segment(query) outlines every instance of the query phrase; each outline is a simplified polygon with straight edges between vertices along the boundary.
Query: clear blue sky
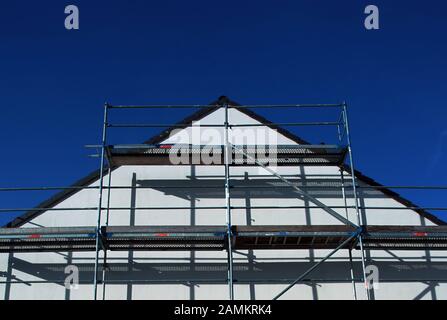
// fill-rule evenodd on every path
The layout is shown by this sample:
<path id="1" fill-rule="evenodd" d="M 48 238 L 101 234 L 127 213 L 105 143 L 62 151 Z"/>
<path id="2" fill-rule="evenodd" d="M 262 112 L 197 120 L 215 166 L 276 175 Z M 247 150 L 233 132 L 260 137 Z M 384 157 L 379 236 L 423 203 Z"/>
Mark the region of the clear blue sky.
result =
<path id="1" fill-rule="evenodd" d="M 70 184 L 98 167 L 98 160 L 88 158 L 83 145 L 100 142 L 103 103 L 122 104 L 197 104 L 211 102 L 222 93 L 243 104 L 300 103 L 328 103 L 346 100 L 349 104 L 356 168 L 385 185 L 447 185 L 447 84 L 446 1 L 309 1 L 3 1 L 0 7 L 0 135 L 1 139 L 0 186 L 61 186 Z M 51 193 L 0 194 L 1 207 L 30 207 L 47 198 Z M 400 192 L 421 206 L 447 206 L 446 191 Z M 64 7 L 69 4 L 79 5 L 80 13 L 80 31 L 67 31 L 64 27 Z M 363 25 L 366 4 L 376 4 L 380 10 L 380 31 L 367 31 Z M 175 122 L 187 114 L 182 111 L 163 115 L 152 113 L 137 119 L 143 122 Z M 141 131 L 123 136 L 121 142 L 138 143 L 156 132 Z M 263 110 L 262 114 L 274 120 L 300 118 L 293 115 Z M 0 225 L 10 219 L 10 215 L 0 214 Z M 300 134 L 306 139 L 314 141 L 312 134 Z"/>

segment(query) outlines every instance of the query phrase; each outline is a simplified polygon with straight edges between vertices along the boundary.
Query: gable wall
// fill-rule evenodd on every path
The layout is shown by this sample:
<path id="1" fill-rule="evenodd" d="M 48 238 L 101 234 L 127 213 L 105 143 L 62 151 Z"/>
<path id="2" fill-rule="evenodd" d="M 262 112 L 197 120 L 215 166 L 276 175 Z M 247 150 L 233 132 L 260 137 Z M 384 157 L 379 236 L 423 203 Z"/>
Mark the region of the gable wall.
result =
<path id="1" fill-rule="evenodd" d="M 198 186 L 223 184 L 224 168 L 219 166 L 124 166 L 112 171 L 112 186 L 130 186 L 130 189 L 112 189 L 110 207 L 188 207 L 181 210 L 111 210 L 110 225 L 225 225 L 225 209 L 201 210 L 202 206 L 225 206 L 223 190 L 207 189 L 184 189 L 161 188 L 154 185 L 181 185 Z M 228 287 L 224 282 L 226 278 L 226 252 L 136 252 L 108 252 L 108 262 L 111 270 L 106 273 L 107 279 L 115 283 L 106 285 L 106 299 L 228 299 Z M 91 299 L 94 256 L 92 252 L 28 253 L 0 254 L 0 294 L 7 299 Z M 443 277 L 447 268 L 443 251 L 368 251 L 367 258 L 379 268 L 382 281 L 379 288 L 373 292 L 376 299 L 443 299 L 447 298 L 446 282 L 437 283 L 429 280 Z M 240 282 L 234 286 L 237 299 L 270 299 L 319 259 L 330 253 L 325 250 L 253 250 L 234 253 L 235 277 Z M 321 209 L 255 209 L 256 206 L 309 206 L 309 202 L 298 198 L 291 190 L 256 189 L 240 191 L 232 189 L 232 206 L 247 206 L 251 208 L 232 210 L 233 224 L 246 225 L 340 224 L 340 222 Z M 319 283 L 298 284 L 283 297 L 289 299 L 352 299 L 352 288 L 346 251 L 340 251 L 314 272 L 313 278 L 320 279 Z M 403 208 L 402 210 L 363 210 L 362 213 L 370 225 L 433 225 L 433 223 L 377 190 L 361 189 L 361 205 Z M 22 226 L 26 228 L 40 226 L 96 226 L 97 212 L 93 211 L 48 211 Z M 316 178 L 340 182 L 338 167 L 278 167 L 277 173 L 304 183 Z M 278 182 L 260 167 L 230 168 L 233 179 L 259 180 L 260 185 Z M 67 290 L 59 283 L 26 283 L 35 280 L 65 280 L 64 269 L 69 263 L 79 267 L 82 284 L 75 290 Z M 94 190 L 82 190 L 56 206 L 60 208 L 97 206 L 98 193 Z M 330 206 L 344 205 L 341 190 L 317 189 L 310 194 Z M 231 109 L 230 122 L 254 123 L 252 119 Z M 203 119 L 202 123 L 222 123 L 222 114 L 218 111 Z M 361 269 L 359 252 L 353 251 L 356 277 L 360 278 Z M 357 283 L 358 298 L 364 298 L 363 284 Z M 289 139 L 282 136 L 278 138 L 279 144 L 295 144 Z M 21 283 L 9 285 L 1 283 L 2 279 L 13 279 Z M 355 211 L 351 209 L 347 213 L 349 220 L 356 222 Z M 353 205 L 352 194 L 348 192 L 348 205 Z M 402 279 L 420 279 L 420 282 L 406 282 Z M 164 143 L 180 142 L 169 137 Z M 154 186 L 137 190 L 136 186 Z M 340 214 L 345 215 L 344 209 L 336 209 Z M 175 283 L 175 279 L 182 279 L 182 283 Z M 345 173 L 345 180 L 349 181 L 349 175 Z M 107 219 L 103 211 L 102 222 Z M 104 200 L 108 196 L 104 190 Z"/>

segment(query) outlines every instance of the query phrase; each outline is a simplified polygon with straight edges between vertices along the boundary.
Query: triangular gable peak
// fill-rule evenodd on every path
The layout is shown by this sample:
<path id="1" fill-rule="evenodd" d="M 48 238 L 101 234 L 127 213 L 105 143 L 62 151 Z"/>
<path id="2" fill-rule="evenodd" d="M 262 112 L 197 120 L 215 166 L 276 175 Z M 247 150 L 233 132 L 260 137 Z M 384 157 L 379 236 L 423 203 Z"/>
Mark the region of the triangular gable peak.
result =
<path id="1" fill-rule="evenodd" d="M 237 145 L 294 145 L 298 142 L 289 138 L 282 134 L 275 128 L 269 126 L 253 116 L 242 111 L 236 107 L 228 108 L 228 122 L 230 126 L 228 134 L 230 143 Z M 175 129 L 171 131 L 168 138 L 160 143 L 173 144 L 177 143 L 182 144 L 205 145 L 203 144 L 224 145 L 224 128 L 222 126 L 225 121 L 225 107 L 220 107 L 198 120 L 193 122 L 190 126 L 182 129 Z M 249 125 L 247 126 L 238 126 L 234 127 L 234 125 Z M 218 125 L 215 127 L 211 126 Z"/>

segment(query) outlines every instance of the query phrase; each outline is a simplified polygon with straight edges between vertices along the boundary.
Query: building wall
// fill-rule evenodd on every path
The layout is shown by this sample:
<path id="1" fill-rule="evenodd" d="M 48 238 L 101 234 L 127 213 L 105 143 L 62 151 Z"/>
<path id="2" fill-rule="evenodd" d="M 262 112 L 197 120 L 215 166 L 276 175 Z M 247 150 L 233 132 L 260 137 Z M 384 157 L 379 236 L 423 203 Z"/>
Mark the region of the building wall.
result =
<path id="1" fill-rule="evenodd" d="M 129 186 L 129 189 L 115 189 L 111 191 L 110 206 L 114 208 L 145 207 L 188 207 L 184 209 L 135 210 L 131 209 L 110 210 L 109 225 L 224 225 L 226 220 L 225 209 L 204 210 L 199 207 L 225 205 L 223 189 L 202 188 L 198 189 L 180 188 L 184 186 L 201 186 L 223 184 L 224 167 L 220 166 L 122 166 L 112 172 L 112 186 Z M 227 272 L 227 255 L 225 251 L 187 251 L 109 252 L 107 256 L 105 299 L 228 299 Z M 58 252 L 54 253 L 26 253 L 0 254 L 0 296 L 4 299 L 93 299 L 92 284 L 95 254 L 91 252 Z M 447 283 L 433 280 L 446 278 L 447 260 L 443 251 L 418 251 L 367 251 L 367 264 L 378 266 L 380 286 L 371 292 L 375 299 L 447 299 Z M 304 271 L 330 252 L 326 250 L 246 250 L 234 252 L 235 299 L 271 299 Z M 245 206 L 249 209 L 232 209 L 233 225 L 321 225 L 341 223 L 321 209 L 256 209 L 255 206 L 309 206 L 310 202 L 299 198 L 291 189 L 232 189 L 232 206 Z M 353 286 L 350 280 L 350 267 L 347 251 L 339 251 L 310 275 L 316 281 L 298 284 L 284 295 L 283 299 L 353 299 Z M 433 225 L 433 223 L 377 190 L 360 189 L 361 206 L 380 206 L 402 208 L 402 210 L 361 210 L 366 222 L 371 225 Z M 62 226 L 96 226 L 97 211 L 62 211 L 48 211 L 25 224 L 23 228 Z M 278 167 L 276 172 L 292 180 L 304 183 L 340 181 L 340 169 L 333 167 Z M 271 185 L 279 181 L 261 168 L 255 167 L 231 168 L 232 177 L 242 184 L 256 180 L 257 184 Z M 97 190 L 81 190 L 56 206 L 60 208 L 97 206 L 98 197 Z M 313 189 L 310 194 L 330 206 L 344 205 L 341 189 Z M 81 283 L 77 289 L 67 290 L 63 285 L 67 264 L 79 267 Z M 353 251 L 355 278 L 361 278 L 360 252 Z M 355 223 L 357 219 L 354 210 L 335 209 Z M 253 120 L 232 110 L 232 121 L 248 122 Z M 217 123 L 223 115 L 218 112 L 204 119 L 203 123 Z M 366 298 L 363 283 L 356 282 L 355 286 L 359 299 Z M 183 133 L 166 142 L 186 142 Z M 292 144 L 291 140 L 282 136 L 277 139 L 279 144 Z M 348 205 L 353 205 L 353 194 L 347 191 Z M 103 286 L 99 284 L 99 297 L 103 296 Z M 179 190 L 160 186 L 180 186 Z M 106 221 L 106 213 L 102 212 L 102 223 Z M 350 176 L 345 172 L 345 179 L 349 182 Z M 4 281 L 15 281 L 11 285 Z M 104 200 L 108 196 L 104 190 Z M 142 189 L 137 186 L 150 187 Z"/>

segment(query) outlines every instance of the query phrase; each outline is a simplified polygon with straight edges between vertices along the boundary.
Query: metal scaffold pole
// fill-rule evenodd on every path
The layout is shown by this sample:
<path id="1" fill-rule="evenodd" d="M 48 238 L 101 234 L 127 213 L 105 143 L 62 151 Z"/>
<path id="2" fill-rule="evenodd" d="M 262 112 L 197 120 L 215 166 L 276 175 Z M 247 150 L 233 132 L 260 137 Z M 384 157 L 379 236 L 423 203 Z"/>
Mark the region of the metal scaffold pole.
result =
<path id="1" fill-rule="evenodd" d="M 102 144 L 100 160 L 99 184 L 98 205 L 98 212 L 96 230 L 95 258 L 94 277 L 93 281 L 94 289 L 94 300 L 98 299 L 97 298 L 98 276 L 99 255 L 101 238 L 100 230 L 101 226 L 102 201 L 103 185 L 104 168 L 105 156 L 105 152 L 107 133 L 108 109 L 109 105 L 105 102 L 104 109 L 104 116 L 102 136 Z"/>
<path id="2" fill-rule="evenodd" d="M 345 183 L 343 170 L 344 169 L 340 168 L 340 175 L 342 191 L 343 200 L 343 204 L 345 207 L 345 211 L 346 217 L 349 221 L 349 215 L 347 201 L 346 196 Z M 353 293 L 354 300 L 357 300 L 357 294 L 356 290 L 355 277 L 354 268 L 352 260 L 352 250 L 353 249 L 349 248 L 350 272 L 351 278 L 352 281 Z"/>
<path id="3" fill-rule="evenodd" d="M 228 262 L 228 275 L 229 297 L 230 301 L 234 299 L 233 272 L 233 263 L 232 240 L 231 213 L 230 192 L 230 169 L 229 165 L 231 160 L 231 152 L 229 138 L 229 126 L 228 107 L 228 103 L 225 103 L 224 106 L 225 115 L 224 132 L 224 156 L 225 178 L 225 190 L 226 212 L 227 234 L 228 244 L 227 242 Z"/>
<path id="4" fill-rule="evenodd" d="M 105 226 L 107 227 L 109 224 L 110 209 L 111 191 L 111 180 L 112 170 L 110 165 L 110 161 L 109 160 L 108 175 L 108 182 L 107 199 L 106 220 Z M 107 255 L 107 250 L 108 249 L 104 248 L 103 268 L 102 277 L 102 291 L 103 289 L 102 295 L 102 299 L 105 300 L 106 294 L 106 279 Z"/>
<path id="5" fill-rule="evenodd" d="M 352 250 L 353 249 L 349 248 L 348 253 L 349 255 L 350 271 L 351 278 L 353 290 L 353 294 L 354 300 L 357 300 L 357 293 L 355 281 L 355 277 L 353 261 L 352 254 Z"/>
<path id="6" fill-rule="evenodd" d="M 358 225 L 364 228 L 363 219 L 360 213 L 356 184 L 355 172 L 353 160 L 352 149 L 349 127 L 347 111 L 347 105 L 344 101 L 342 109 L 343 118 L 346 136 L 350 168 L 351 173 L 352 185 L 352 189 L 354 198 L 357 221 Z M 360 249 L 363 278 L 367 299 L 370 300 L 370 295 L 366 280 L 367 278 L 366 271 L 365 254 L 365 250 L 364 250 L 362 233 L 358 233 L 358 241 Z"/>

